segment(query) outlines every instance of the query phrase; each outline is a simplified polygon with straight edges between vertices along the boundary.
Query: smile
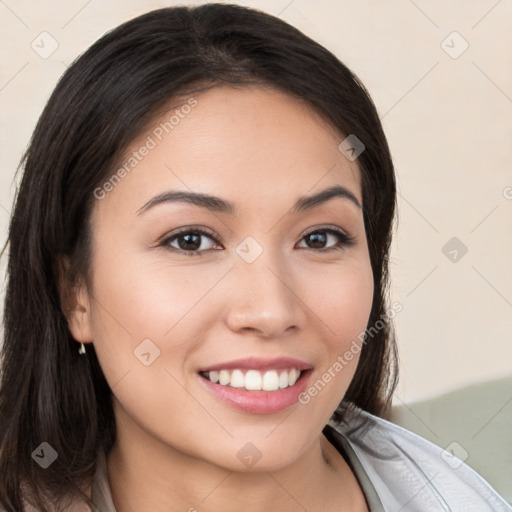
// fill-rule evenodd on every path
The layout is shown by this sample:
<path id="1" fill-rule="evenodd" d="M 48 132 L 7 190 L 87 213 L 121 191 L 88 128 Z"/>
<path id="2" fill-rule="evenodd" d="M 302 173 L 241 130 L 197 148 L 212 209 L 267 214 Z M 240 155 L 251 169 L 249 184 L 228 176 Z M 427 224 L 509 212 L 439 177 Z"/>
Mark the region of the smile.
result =
<path id="1" fill-rule="evenodd" d="M 212 396 L 217 400 L 232 408 L 251 414 L 270 414 L 277 413 L 297 404 L 300 393 L 305 390 L 313 372 L 313 364 L 307 361 L 284 355 L 278 357 L 268 358 L 253 356 L 210 364 L 196 369 L 200 384 Z"/>

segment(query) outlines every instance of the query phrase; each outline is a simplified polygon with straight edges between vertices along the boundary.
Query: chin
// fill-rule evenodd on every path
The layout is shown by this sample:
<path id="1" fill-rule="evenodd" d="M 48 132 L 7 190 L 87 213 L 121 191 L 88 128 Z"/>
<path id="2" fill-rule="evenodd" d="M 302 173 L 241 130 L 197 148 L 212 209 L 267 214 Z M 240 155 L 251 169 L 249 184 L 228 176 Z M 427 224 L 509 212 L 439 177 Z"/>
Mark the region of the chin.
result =
<path id="1" fill-rule="evenodd" d="M 303 438 L 294 438 L 286 434 L 286 429 L 282 430 L 281 435 L 278 435 L 277 430 L 282 427 L 277 427 L 276 433 L 266 429 L 265 434 L 253 437 L 249 436 L 238 437 L 236 441 L 230 442 L 230 446 L 225 449 L 228 454 L 231 453 L 235 456 L 229 456 L 222 461 L 222 465 L 231 471 L 242 473 L 253 473 L 273 471 L 278 471 L 294 464 L 307 448 L 307 440 Z"/>

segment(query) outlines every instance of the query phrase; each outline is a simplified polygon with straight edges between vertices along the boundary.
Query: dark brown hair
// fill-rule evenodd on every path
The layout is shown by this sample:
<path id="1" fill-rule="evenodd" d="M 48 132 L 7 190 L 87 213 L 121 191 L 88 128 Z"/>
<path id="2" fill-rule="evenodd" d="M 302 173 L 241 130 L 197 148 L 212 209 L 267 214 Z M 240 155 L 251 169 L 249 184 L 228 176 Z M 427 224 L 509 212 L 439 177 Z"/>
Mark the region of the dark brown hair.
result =
<path id="1" fill-rule="evenodd" d="M 366 146 L 357 160 L 362 176 L 363 213 L 375 286 L 369 328 L 387 313 L 388 259 L 396 199 L 394 171 L 388 146 L 374 103 L 357 77 L 329 51 L 280 19 L 254 9 L 215 3 L 192 8 L 182 7 L 160 9 L 128 21 L 102 37 L 69 67 L 60 79 L 41 116 L 20 166 L 24 171 L 12 215 L 8 237 L 9 257 L 4 315 L 5 333 L 1 356 L 0 419 L 0 504 L 8 511 L 20 512 L 25 494 L 41 510 L 46 512 L 44 494 L 52 495 L 52 510 L 67 495 L 83 496 L 78 487 L 92 478 L 99 448 L 109 452 L 116 438 L 111 393 L 91 343 L 87 348 L 87 356 L 80 356 L 69 330 L 59 295 L 59 258 L 64 255 L 70 259 L 69 281 L 88 276 L 91 243 L 90 216 L 95 203 L 94 191 L 111 173 L 123 152 L 153 116 L 173 98 L 225 84 L 264 84 L 306 101 L 341 134 L 355 134 Z M 378 416 L 388 407 L 397 379 L 396 350 L 391 321 L 387 322 L 363 346 L 356 373 L 335 416 L 342 419 L 344 404 L 352 404 Z M 44 441 L 58 452 L 58 460 L 43 470 L 30 455 Z"/>

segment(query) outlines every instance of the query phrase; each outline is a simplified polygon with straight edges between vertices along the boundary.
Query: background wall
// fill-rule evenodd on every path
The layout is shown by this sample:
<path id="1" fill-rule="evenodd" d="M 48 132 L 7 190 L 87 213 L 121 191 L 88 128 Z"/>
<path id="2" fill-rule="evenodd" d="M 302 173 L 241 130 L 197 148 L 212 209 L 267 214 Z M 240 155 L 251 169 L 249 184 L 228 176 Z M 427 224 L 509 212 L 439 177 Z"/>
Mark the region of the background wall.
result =
<path id="1" fill-rule="evenodd" d="M 512 391 L 508 377 L 512 376 L 512 171 L 512 1 L 488 0 L 459 2 L 398 0 L 393 2 L 334 0 L 266 0 L 231 2 L 255 7 L 281 17 L 330 49 L 360 77 L 372 94 L 382 119 L 396 165 L 399 194 L 399 222 L 392 253 L 392 297 L 404 306 L 395 319 L 401 358 L 401 379 L 394 400 L 424 424 L 429 423 L 412 404 L 472 385 L 495 381 L 503 384 L 494 408 L 474 417 L 474 428 L 511 417 Z M 26 0 L 0 0 L 0 123 L 0 232 L 4 240 L 14 191 L 13 174 L 42 109 L 58 78 L 75 58 L 106 31 L 145 11 L 178 3 L 170 1 L 130 0 L 81 0 L 34 2 Z M 470 393 L 469 404 L 477 395 L 476 391 Z"/>

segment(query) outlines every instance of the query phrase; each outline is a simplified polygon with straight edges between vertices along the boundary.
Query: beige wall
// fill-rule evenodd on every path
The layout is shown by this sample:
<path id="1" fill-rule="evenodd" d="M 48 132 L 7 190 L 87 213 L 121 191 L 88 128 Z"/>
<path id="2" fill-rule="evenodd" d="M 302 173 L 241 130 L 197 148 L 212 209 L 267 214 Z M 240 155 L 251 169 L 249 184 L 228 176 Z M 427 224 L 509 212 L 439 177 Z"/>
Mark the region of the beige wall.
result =
<path id="1" fill-rule="evenodd" d="M 512 374 L 512 8 L 512 3 L 504 1 L 429 2 L 405 1 L 268 0 L 236 3 L 257 7 L 288 21 L 329 48 L 361 77 L 372 95 L 383 120 L 396 165 L 399 191 L 399 225 L 392 252 L 393 299 L 403 303 L 403 310 L 396 318 L 402 374 L 396 400 L 408 403 L 468 385 Z M 4 241 L 14 188 L 11 184 L 16 166 L 45 102 L 66 66 L 107 30 L 136 15 L 174 3 L 142 0 L 98 2 L 85 0 L 33 2 L 26 0 L 8 0 L 0 3 L 0 123 L 0 232 Z M 44 60 L 32 49 L 31 44 L 41 52 L 50 51 L 53 44 L 59 44 L 55 52 Z M 452 237 L 458 237 L 455 245 L 442 249 Z M 460 241 L 469 249 L 461 257 Z M 57 43 L 40 33 L 46 30 Z"/>

